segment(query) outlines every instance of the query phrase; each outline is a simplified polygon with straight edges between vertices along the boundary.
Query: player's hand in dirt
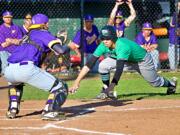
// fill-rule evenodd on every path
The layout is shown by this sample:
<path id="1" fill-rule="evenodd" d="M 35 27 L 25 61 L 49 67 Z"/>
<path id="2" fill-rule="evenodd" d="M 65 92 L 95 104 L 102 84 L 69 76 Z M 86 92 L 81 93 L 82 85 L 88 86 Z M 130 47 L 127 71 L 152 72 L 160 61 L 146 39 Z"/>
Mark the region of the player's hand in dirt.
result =
<path id="1" fill-rule="evenodd" d="M 70 87 L 68 91 L 70 91 L 68 92 L 72 94 L 76 93 L 79 87 L 79 84 L 78 83 L 74 83 L 72 87 Z"/>
<path id="2" fill-rule="evenodd" d="M 116 84 L 115 83 L 111 83 L 107 89 L 105 89 L 105 92 L 110 99 L 116 100 L 117 99 L 117 95 L 115 91 L 114 92 L 114 88 Z"/>

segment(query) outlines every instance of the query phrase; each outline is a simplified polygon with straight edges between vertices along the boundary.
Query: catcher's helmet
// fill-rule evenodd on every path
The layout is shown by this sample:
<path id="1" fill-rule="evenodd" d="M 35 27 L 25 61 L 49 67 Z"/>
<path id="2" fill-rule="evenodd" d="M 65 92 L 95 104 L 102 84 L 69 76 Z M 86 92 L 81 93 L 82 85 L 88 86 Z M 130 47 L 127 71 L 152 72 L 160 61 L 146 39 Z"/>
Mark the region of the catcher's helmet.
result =
<path id="1" fill-rule="evenodd" d="M 34 15 L 32 18 L 32 24 L 44 24 L 48 22 L 49 20 L 47 16 L 43 14 L 37 13 L 39 14 Z"/>
<path id="2" fill-rule="evenodd" d="M 103 27 L 100 32 L 100 39 L 103 40 L 113 40 L 111 41 L 116 42 L 117 38 L 116 31 L 114 27 L 109 25 L 107 25 Z"/>

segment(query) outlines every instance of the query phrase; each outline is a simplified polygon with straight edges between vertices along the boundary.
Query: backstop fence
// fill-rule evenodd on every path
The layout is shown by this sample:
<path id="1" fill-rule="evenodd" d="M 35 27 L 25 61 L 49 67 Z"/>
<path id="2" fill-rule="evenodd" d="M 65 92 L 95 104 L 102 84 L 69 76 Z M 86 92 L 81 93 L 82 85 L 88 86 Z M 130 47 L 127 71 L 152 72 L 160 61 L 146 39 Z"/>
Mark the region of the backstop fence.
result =
<path id="1" fill-rule="evenodd" d="M 86 14 L 92 14 L 94 17 L 94 24 L 98 27 L 99 31 L 103 26 L 107 24 L 108 19 L 116 1 L 114 0 L 0 0 L 0 9 L 1 13 L 6 10 L 12 11 L 14 16 L 13 17 L 13 21 L 15 24 L 22 25 L 23 23 L 23 19 L 26 13 L 30 13 L 33 15 L 37 13 L 44 13 L 50 18 L 49 27 L 50 32 L 56 35 L 59 30 L 66 30 L 68 33 L 68 37 L 67 44 L 72 40 L 78 29 L 83 29 L 83 16 Z M 142 25 L 147 22 L 151 23 L 155 31 L 153 31 L 157 38 L 158 46 L 158 52 L 157 56 L 152 56 L 158 58 L 158 69 L 162 69 L 171 70 L 171 64 L 175 64 L 175 69 L 179 68 L 179 39 L 176 35 L 175 49 L 170 52 L 169 47 L 169 40 L 170 38 L 169 33 L 171 18 L 175 13 L 175 18 L 178 18 L 179 11 L 178 10 L 178 0 L 132 0 L 133 6 L 136 12 L 136 17 L 132 23 L 125 30 L 125 36 L 131 40 L 135 40 L 137 35 L 142 29 Z M 48 55 L 47 59 L 45 61 L 44 68 L 50 72 L 59 74 L 63 72 L 79 70 L 80 66 L 83 66 L 77 63 L 73 63 L 69 56 L 75 53 L 73 51 L 69 54 L 65 55 L 57 56 L 53 54 Z M 125 2 L 119 6 L 119 10 L 121 10 L 123 14 L 123 18 L 126 19 L 130 14 L 130 10 L 127 3 Z M 175 30 L 174 32 L 178 30 L 179 24 L 179 20 L 175 19 L 175 25 L 174 23 Z M 2 20 L 1 18 L 1 23 L 3 23 Z M 171 58 L 171 63 L 169 62 Z"/>

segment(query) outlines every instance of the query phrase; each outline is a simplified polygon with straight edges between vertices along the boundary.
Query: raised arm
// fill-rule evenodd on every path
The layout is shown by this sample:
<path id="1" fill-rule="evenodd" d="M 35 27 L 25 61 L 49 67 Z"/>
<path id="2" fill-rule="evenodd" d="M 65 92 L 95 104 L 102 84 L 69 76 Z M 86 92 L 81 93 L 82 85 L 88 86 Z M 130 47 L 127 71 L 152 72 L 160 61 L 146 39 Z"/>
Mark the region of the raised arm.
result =
<path id="1" fill-rule="evenodd" d="M 130 9 L 130 16 L 126 19 L 125 20 L 125 25 L 128 26 L 129 26 L 131 22 L 135 19 L 136 15 L 135 9 L 134 8 L 132 4 L 132 0 L 129 0 L 126 2 Z"/>
<path id="2" fill-rule="evenodd" d="M 125 2 L 122 0 L 118 0 L 120 1 L 116 1 L 115 5 L 111 12 L 110 17 L 108 21 L 108 25 L 112 25 L 113 27 L 114 23 L 114 20 L 116 16 L 116 13 L 118 10 L 119 5 L 123 4 Z"/>

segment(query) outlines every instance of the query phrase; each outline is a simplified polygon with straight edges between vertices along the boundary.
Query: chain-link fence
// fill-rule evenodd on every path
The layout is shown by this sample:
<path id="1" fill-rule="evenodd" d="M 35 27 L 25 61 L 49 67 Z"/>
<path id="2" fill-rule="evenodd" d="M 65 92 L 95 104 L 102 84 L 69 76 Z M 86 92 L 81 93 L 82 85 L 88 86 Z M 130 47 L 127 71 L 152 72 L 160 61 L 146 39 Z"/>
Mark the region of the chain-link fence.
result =
<path id="1" fill-rule="evenodd" d="M 1 7 L 0 8 L 1 13 L 6 10 L 12 11 L 14 16 L 13 22 L 16 24 L 21 25 L 23 24 L 23 19 L 26 13 L 32 13 L 33 15 L 37 13 L 44 13 L 50 18 L 49 27 L 50 32 L 56 35 L 59 30 L 66 30 L 68 34 L 68 38 L 67 43 L 72 40 L 78 29 L 83 29 L 83 16 L 86 14 L 92 14 L 94 17 L 94 23 L 100 31 L 103 26 L 107 24 L 111 12 L 115 5 L 115 0 L 1 0 L 0 3 Z M 169 49 L 169 42 L 171 38 L 169 32 L 171 25 L 171 18 L 174 14 L 174 18 L 178 18 L 178 11 L 177 0 L 139 0 L 132 0 L 133 6 L 136 12 L 136 18 L 132 21 L 128 27 L 126 27 L 124 32 L 126 37 L 134 41 L 138 33 L 142 31 L 142 27 L 144 23 L 149 22 L 154 27 L 153 31 L 157 38 L 157 43 L 158 45 L 156 54 L 153 54 L 153 56 L 157 61 L 158 69 L 162 69 L 173 70 L 178 68 L 179 64 L 179 52 L 178 39 L 176 35 L 176 42 L 172 43 L 170 43 L 173 47 Z M 50 72 L 63 73 L 61 72 L 72 70 L 79 70 L 79 66 L 78 63 L 72 63 L 69 56 L 75 52 L 70 52 L 72 53 L 64 56 L 57 56 L 53 54 L 50 54 L 45 61 L 44 67 Z M 124 19 L 128 18 L 132 14 L 126 0 L 123 4 L 119 5 L 118 9 L 122 11 L 122 15 Z M 175 19 L 174 26 L 174 34 L 179 26 L 178 19 Z M 2 24 L 2 18 L 1 21 Z"/>

